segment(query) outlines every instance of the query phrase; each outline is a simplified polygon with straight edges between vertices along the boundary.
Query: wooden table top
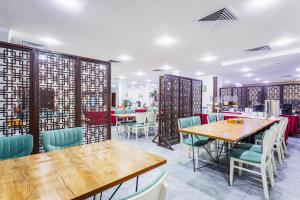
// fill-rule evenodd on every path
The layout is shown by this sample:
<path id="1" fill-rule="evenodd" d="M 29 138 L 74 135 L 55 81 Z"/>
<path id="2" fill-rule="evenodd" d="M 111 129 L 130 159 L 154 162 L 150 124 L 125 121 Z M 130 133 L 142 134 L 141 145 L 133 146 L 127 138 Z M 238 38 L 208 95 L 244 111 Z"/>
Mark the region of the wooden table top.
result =
<path id="1" fill-rule="evenodd" d="M 127 114 L 110 114 L 113 116 L 121 118 L 128 118 L 135 117 L 135 113 L 129 113 Z"/>
<path id="2" fill-rule="evenodd" d="M 237 124 L 227 123 L 227 121 L 219 121 L 214 123 L 206 124 L 189 128 L 180 129 L 179 131 L 183 133 L 185 133 L 202 136 L 206 136 L 210 138 L 217 139 L 229 142 L 231 143 L 236 142 L 253 134 L 269 126 L 278 121 L 278 120 L 255 119 L 245 118 L 243 119 L 245 123 L 241 124 Z"/>
<path id="3" fill-rule="evenodd" d="M 84 199 L 106 190 L 119 184 L 151 170 L 165 164 L 166 160 L 160 157 L 143 151 L 126 144 L 116 141 L 111 140 L 99 143 L 84 145 L 47 153 L 37 154 L 15 159 L 0 161 L 0 200 L 6 200 L 45 199 L 49 200 L 78 199 Z"/>

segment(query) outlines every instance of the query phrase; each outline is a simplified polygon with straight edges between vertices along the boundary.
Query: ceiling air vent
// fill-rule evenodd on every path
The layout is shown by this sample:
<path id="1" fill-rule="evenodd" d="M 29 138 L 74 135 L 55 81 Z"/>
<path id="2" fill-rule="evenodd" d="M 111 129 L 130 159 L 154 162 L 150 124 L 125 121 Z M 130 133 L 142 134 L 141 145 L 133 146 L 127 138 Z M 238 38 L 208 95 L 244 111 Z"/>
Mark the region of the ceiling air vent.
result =
<path id="1" fill-rule="evenodd" d="M 268 51 L 272 50 L 270 46 L 268 45 L 264 45 L 266 46 L 261 46 L 249 49 L 248 49 L 244 51 L 251 52 L 264 51 Z"/>
<path id="2" fill-rule="evenodd" d="M 198 19 L 198 22 L 208 22 L 225 21 L 232 21 L 237 20 L 237 16 L 233 13 L 232 9 L 227 8 L 223 8 L 223 9 L 217 11 L 213 13 L 208 15 L 208 16 Z"/>
<path id="3" fill-rule="evenodd" d="M 164 71 L 166 70 L 160 69 L 154 69 L 151 71 L 158 72 Z"/>

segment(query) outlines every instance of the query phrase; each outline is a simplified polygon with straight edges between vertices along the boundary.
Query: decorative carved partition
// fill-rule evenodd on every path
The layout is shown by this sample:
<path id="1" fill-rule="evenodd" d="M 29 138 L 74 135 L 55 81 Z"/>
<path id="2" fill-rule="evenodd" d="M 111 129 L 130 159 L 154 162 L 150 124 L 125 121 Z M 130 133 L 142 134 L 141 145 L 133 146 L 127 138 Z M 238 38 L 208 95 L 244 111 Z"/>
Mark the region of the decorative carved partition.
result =
<path id="1" fill-rule="evenodd" d="M 289 84 L 281 84 L 252 86 L 236 87 L 220 88 L 220 94 L 221 100 L 225 98 L 226 95 L 232 93 L 232 96 L 237 96 L 240 108 L 244 108 L 252 105 L 258 103 L 264 103 L 264 100 L 279 100 L 281 104 L 292 104 L 294 110 L 300 111 L 300 83 L 293 83 Z M 238 91 L 237 93 L 234 91 Z"/>
<path id="2" fill-rule="evenodd" d="M 179 143 L 180 139 L 178 131 L 178 118 L 191 116 L 194 114 L 201 114 L 202 110 L 202 81 L 188 78 L 171 75 L 165 75 L 160 77 L 160 83 L 159 106 L 159 132 L 157 136 L 158 138 L 158 145 L 171 149 L 173 148 L 170 146 Z M 153 141 L 156 139 L 155 137 Z"/>
<path id="3" fill-rule="evenodd" d="M 42 150 L 40 138 L 41 131 L 83 126 L 85 129 L 85 143 L 95 142 L 110 139 L 111 130 L 110 123 L 111 97 L 110 93 L 111 81 L 111 72 L 110 63 L 102 61 L 32 48 L 23 46 L 0 42 L 0 131 L 0 135 L 8 136 L 18 134 L 32 134 L 34 138 L 34 148 L 33 152 L 36 153 Z M 91 123 L 90 118 L 86 119 L 86 111 L 91 111 L 102 114 L 96 119 L 100 122 L 96 124 Z"/>

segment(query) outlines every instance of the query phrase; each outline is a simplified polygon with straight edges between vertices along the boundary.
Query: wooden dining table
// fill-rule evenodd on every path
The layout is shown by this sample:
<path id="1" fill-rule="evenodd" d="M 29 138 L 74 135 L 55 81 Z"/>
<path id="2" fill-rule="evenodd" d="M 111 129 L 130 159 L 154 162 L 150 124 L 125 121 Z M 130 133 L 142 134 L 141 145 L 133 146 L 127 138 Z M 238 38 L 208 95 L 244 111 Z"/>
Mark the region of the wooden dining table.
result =
<path id="1" fill-rule="evenodd" d="M 49 200 L 84 199 L 95 195 L 115 186 L 120 187 L 122 183 L 163 165 L 167 162 L 164 158 L 141 150 L 119 141 L 110 140 L 102 142 L 78 146 L 52 152 L 37 154 L 9 160 L 0 161 L 0 200 L 6 200 L 45 199 Z"/>
<path id="2" fill-rule="evenodd" d="M 264 129 L 269 127 L 273 124 L 279 120 L 275 119 L 263 119 L 243 118 L 243 123 L 238 124 L 232 123 L 228 123 L 227 120 L 215 122 L 198 126 L 191 127 L 187 128 L 179 129 L 179 132 L 186 134 L 190 134 L 193 135 L 192 140 L 193 165 L 194 171 L 198 170 L 195 167 L 194 145 L 194 141 L 197 137 L 201 136 L 205 136 L 209 138 L 218 140 L 223 141 L 220 152 L 217 152 L 217 158 L 215 158 L 208 152 L 213 162 L 217 165 L 219 170 L 224 176 L 229 184 L 229 179 L 225 174 L 220 163 L 222 150 L 225 149 L 225 156 L 223 157 L 227 159 L 226 167 L 229 173 L 229 160 L 230 152 L 234 148 L 230 149 L 229 144 L 234 144 Z M 208 150 L 204 147 L 207 152 Z"/>

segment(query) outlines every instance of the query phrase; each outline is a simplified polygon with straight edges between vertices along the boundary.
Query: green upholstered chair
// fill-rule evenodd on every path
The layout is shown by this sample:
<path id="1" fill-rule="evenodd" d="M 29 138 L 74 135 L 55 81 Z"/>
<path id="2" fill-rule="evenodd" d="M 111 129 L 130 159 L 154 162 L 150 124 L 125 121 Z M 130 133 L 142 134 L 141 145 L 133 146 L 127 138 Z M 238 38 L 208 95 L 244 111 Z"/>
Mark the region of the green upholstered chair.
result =
<path id="1" fill-rule="evenodd" d="M 189 157 L 190 155 L 192 144 L 195 148 L 196 146 L 196 155 L 195 164 L 195 168 L 198 168 L 199 150 L 199 148 L 209 144 L 210 141 L 208 137 L 202 136 L 192 136 L 189 134 L 182 133 L 180 134 L 181 142 L 184 144 L 189 146 Z M 179 129 L 187 128 L 192 127 L 194 126 L 192 117 L 185 117 L 187 118 L 182 118 L 178 119 L 178 125 Z M 195 122 L 196 123 L 200 122 L 194 118 Z M 209 159 L 209 155 L 207 155 L 207 159 Z M 208 146 L 207 149 L 210 149 L 210 146 Z"/>
<path id="2" fill-rule="evenodd" d="M 217 115 L 218 121 L 224 121 L 224 114 L 222 113 L 218 113 Z"/>
<path id="3" fill-rule="evenodd" d="M 201 120 L 200 116 L 193 116 L 192 118 L 191 116 L 193 126 L 200 126 L 201 124 Z"/>
<path id="4" fill-rule="evenodd" d="M 123 200 L 165 200 L 166 196 L 166 192 L 167 188 L 166 184 L 164 183 L 167 175 L 167 172 L 163 172 L 153 181 L 147 186 L 134 194 L 122 199 Z"/>
<path id="5" fill-rule="evenodd" d="M 125 112 L 129 114 L 135 113 L 135 110 L 130 108 L 131 109 L 126 109 L 126 111 Z"/>
<path id="6" fill-rule="evenodd" d="M 28 134 L 24 135 L 10 136 L 6 137 L 4 136 L 0 137 L 0 160 L 4 160 L 9 159 L 16 158 L 29 155 L 31 154 L 33 147 L 33 139 L 32 135 Z"/>
<path id="7" fill-rule="evenodd" d="M 211 123 L 216 122 L 216 115 L 214 114 L 209 114 L 208 113 L 207 118 L 208 123 Z"/>
<path id="8" fill-rule="evenodd" d="M 81 145 L 81 144 L 83 140 L 83 130 L 80 126 L 75 128 L 71 128 L 55 130 L 48 131 L 42 132 L 42 142 L 45 152 L 48 152 L 62 149 L 64 148 L 77 146 Z"/>

